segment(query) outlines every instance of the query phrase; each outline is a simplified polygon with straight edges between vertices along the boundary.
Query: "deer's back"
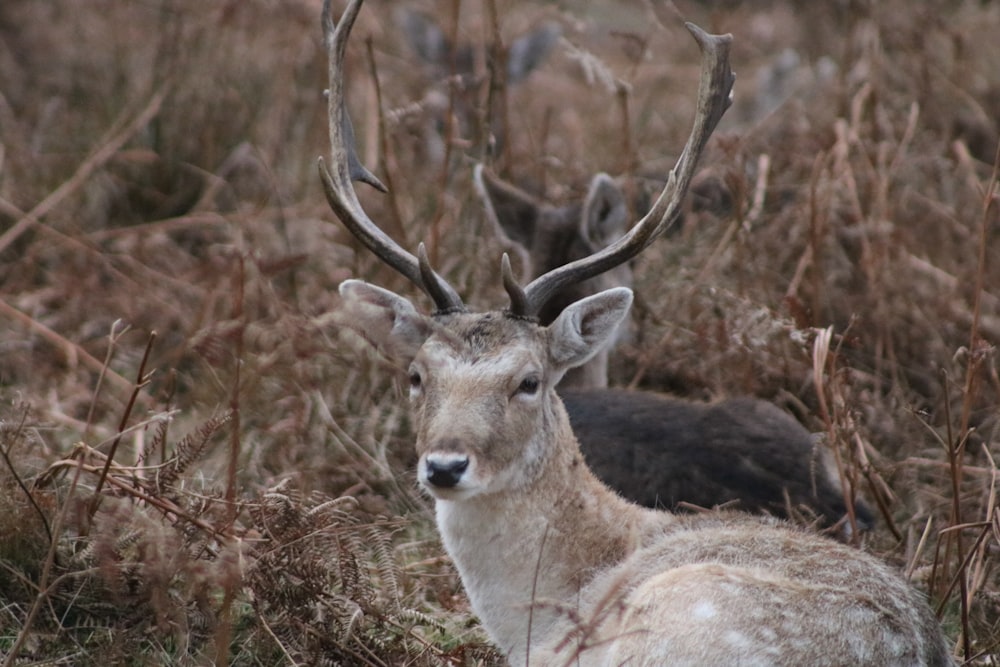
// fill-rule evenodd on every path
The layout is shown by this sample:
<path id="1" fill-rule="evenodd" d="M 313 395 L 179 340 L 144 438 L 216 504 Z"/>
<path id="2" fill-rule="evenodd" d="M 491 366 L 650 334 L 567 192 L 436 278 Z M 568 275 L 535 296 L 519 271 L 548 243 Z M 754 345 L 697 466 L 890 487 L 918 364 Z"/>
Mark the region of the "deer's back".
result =
<path id="1" fill-rule="evenodd" d="M 607 620 L 600 639 L 611 642 L 608 655 L 597 656 L 603 649 L 582 652 L 583 664 L 591 664 L 591 655 L 600 664 L 656 665 L 738 664 L 743 665 L 952 665 L 948 648 L 926 601 L 890 567 L 871 555 L 768 518 L 725 513 L 684 516 L 665 525 L 664 533 L 592 583 L 582 598 L 589 601 L 604 600 Z M 606 601 L 622 600 L 625 604 L 617 608 Z"/>
<path id="2" fill-rule="evenodd" d="M 688 401 L 651 393 L 622 390 L 562 390 L 560 394 L 588 464 L 600 479 L 630 500 L 647 507 L 674 509 L 683 502 L 708 508 L 726 504 L 728 508 L 788 518 L 788 505 L 815 513 L 823 525 L 832 525 L 847 514 L 840 486 L 832 479 L 810 435 L 796 420 L 772 404 L 757 399 L 737 398 L 711 404 Z M 874 519 L 870 510 L 860 502 L 855 508 L 860 529 L 870 528 Z"/>

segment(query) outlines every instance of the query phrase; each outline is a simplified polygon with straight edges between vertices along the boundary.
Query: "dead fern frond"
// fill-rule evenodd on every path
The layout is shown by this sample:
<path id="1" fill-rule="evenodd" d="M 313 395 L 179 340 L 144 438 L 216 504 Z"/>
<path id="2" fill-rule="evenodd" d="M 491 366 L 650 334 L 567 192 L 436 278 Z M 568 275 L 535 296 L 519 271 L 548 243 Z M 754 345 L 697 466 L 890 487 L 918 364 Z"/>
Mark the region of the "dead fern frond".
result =
<path id="1" fill-rule="evenodd" d="M 364 533 L 373 557 L 373 562 L 380 578 L 380 582 L 384 591 L 384 598 L 394 613 L 399 613 L 401 609 L 400 596 L 402 571 L 393 550 L 393 546 L 390 533 L 381 526 L 369 525 L 364 528 Z"/>
<path id="2" fill-rule="evenodd" d="M 162 495 L 165 489 L 170 487 L 187 471 L 191 464 L 200 459 L 204 454 L 213 435 L 224 425 L 232 419 L 232 412 L 228 411 L 220 415 L 210 418 L 197 429 L 183 438 L 176 446 L 173 457 L 165 463 L 162 469 L 158 469 L 155 480 L 157 492 Z"/>
<path id="3" fill-rule="evenodd" d="M 168 432 L 170 423 L 170 419 L 163 419 L 157 424 L 149 449 L 150 452 L 161 452 L 160 462 L 164 463 Z M 148 459 L 145 463 L 149 463 Z"/>
<path id="4" fill-rule="evenodd" d="M 264 537 L 254 549 L 246 580 L 256 608 L 272 633 L 288 653 L 313 656 L 314 662 L 334 656 L 353 656 L 348 662 L 354 664 L 362 654 L 373 664 L 380 664 L 373 656 L 407 655 L 406 642 L 415 619 L 427 617 L 422 611 L 404 608 L 401 601 L 402 576 L 393 544 L 393 535 L 402 523 L 367 515 L 351 497 L 328 500 L 314 495 L 304 498 L 285 483 L 265 492 L 247 508 L 255 527 Z"/>
<path id="5" fill-rule="evenodd" d="M 618 80 L 609 65 L 597 55 L 587 49 L 576 46 L 566 40 L 562 40 L 567 57 L 578 64 L 588 86 L 601 85 L 607 93 L 614 94 L 618 87 Z"/>

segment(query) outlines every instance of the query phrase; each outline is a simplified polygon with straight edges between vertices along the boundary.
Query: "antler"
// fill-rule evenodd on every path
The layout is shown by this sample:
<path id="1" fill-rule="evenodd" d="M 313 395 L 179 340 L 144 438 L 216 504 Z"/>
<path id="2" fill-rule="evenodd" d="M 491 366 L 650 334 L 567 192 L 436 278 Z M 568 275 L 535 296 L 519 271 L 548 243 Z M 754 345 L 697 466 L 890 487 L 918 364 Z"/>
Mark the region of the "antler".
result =
<path id="1" fill-rule="evenodd" d="M 362 165 L 356 153 L 353 130 L 344 102 L 344 77 L 343 72 L 347 41 L 363 0 L 351 0 L 338 24 L 334 26 L 329 0 L 324 0 L 322 22 L 329 63 L 328 113 L 332 174 L 322 157 L 317 161 L 327 200 L 331 208 L 353 235 L 384 262 L 407 278 L 432 298 L 439 312 L 464 311 L 464 306 L 456 291 L 430 267 L 422 244 L 418 251 L 419 259 L 402 248 L 379 228 L 366 214 L 357 198 L 352 181 L 362 181 L 383 192 L 387 189 L 377 178 Z"/>
<path id="2" fill-rule="evenodd" d="M 615 243 L 588 257 L 569 263 L 538 277 L 522 289 L 514 280 L 509 268 L 509 259 L 504 263 L 504 286 L 511 300 L 509 312 L 515 316 L 533 318 L 554 295 L 568 285 L 577 283 L 605 272 L 633 258 L 652 243 L 669 225 L 675 218 L 694 173 L 697 162 L 710 136 L 732 101 L 732 89 L 735 78 L 728 61 L 732 35 L 711 35 L 692 23 L 686 23 L 686 27 L 698 43 L 702 53 L 701 75 L 696 117 L 687 143 L 664 188 L 649 212 L 624 236 Z"/>

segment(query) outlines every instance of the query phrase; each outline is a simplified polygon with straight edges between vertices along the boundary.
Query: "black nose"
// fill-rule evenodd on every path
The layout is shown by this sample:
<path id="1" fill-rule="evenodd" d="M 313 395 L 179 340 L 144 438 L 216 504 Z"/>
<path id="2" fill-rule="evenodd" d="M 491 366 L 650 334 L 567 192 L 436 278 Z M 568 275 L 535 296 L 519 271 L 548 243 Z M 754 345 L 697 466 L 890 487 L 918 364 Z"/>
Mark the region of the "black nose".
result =
<path id="1" fill-rule="evenodd" d="M 442 488 L 451 488 L 457 485 L 462 475 L 468 467 L 469 463 L 469 459 L 465 457 L 461 458 L 444 461 L 439 461 L 427 460 L 427 480 L 431 485 Z"/>

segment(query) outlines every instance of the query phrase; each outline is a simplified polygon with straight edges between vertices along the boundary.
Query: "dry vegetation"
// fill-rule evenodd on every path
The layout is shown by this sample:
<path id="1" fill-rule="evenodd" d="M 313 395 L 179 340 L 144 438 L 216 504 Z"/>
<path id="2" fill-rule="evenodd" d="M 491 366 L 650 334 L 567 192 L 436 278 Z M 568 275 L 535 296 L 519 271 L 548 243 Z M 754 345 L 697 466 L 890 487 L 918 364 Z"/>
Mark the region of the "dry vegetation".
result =
<path id="1" fill-rule="evenodd" d="M 314 162 L 326 146 L 318 2 L 164 0 L 144 3 L 5 0 L 0 6 L 0 654 L 1 664 L 495 664 L 435 536 L 427 504 L 414 489 L 404 402 L 386 370 L 322 317 L 337 307 L 336 284 L 352 275 L 406 292 L 409 288 L 352 243 L 325 207 Z M 676 3 L 687 16 L 711 30 L 734 32 L 738 102 L 711 145 L 682 228 L 647 251 L 638 266 L 638 313 L 631 343 L 619 352 L 615 381 L 703 398 L 746 393 L 773 399 L 828 438 L 848 478 L 882 510 L 879 527 L 864 546 L 902 567 L 937 606 L 960 657 L 992 665 L 1000 651 L 1000 520 L 995 496 L 1000 449 L 1000 231 L 995 163 L 1000 103 L 1000 8 L 989 2 Z M 565 39 L 531 80 L 494 98 L 505 105 L 509 128 L 498 167 L 510 177 L 559 201 L 575 196 L 596 170 L 632 177 L 636 198 L 670 166 L 686 134 L 694 100 L 697 54 L 668 3 L 580 3 L 496 3 L 506 41 L 540 20 L 559 20 Z M 365 161 L 392 187 L 389 197 L 359 187 L 367 210 L 409 248 L 422 238 L 466 300 L 483 308 L 501 303 L 498 247 L 489 238 L 470 185 L 471 160 L 484 154 L 474 129 L 454 142 L 446 165 L 427 153 L 427 84 L 394 27 L 391 2 L 370 0 L 354 33 L 350 100 Z M 463 37 L 483 46 L 492 2 L 423 3 L 446 24 L 459 4 Z"/>

